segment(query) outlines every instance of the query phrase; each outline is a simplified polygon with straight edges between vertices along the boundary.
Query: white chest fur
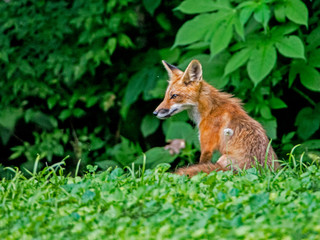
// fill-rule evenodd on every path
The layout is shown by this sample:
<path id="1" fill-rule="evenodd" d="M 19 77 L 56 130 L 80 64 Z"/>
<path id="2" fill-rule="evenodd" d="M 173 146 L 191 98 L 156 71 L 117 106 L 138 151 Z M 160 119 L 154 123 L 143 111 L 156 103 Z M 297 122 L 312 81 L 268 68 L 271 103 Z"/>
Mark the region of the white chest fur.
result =
<path id="1" fill-rule="evenodd" d="M 191 120 L 195 122 L 198 127 L 199 127 L 200 122 L 201 118 L 200 120 L 200 114 L 198 110 L 198 107 L 196 106 L 191 107 L 193 108 L 188 109 L 188 114 Z"/>

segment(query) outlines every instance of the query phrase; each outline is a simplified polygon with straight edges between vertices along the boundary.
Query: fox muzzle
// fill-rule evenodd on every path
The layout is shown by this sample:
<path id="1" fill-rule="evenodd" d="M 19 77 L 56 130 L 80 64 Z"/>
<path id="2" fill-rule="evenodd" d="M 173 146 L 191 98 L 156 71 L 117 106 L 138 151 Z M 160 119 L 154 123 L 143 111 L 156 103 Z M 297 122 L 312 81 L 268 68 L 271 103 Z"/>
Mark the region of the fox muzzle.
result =
<path id="1" fill-rule="evenodd" d="M 171 117 L 172 114 L 178 110 L 179 109 L 172 109 L 174 110 L 166 109 L 161 109 L 157 111 L 156 109 L 153 113 L 157 118 L 161 119 L 165 119 Z"/>

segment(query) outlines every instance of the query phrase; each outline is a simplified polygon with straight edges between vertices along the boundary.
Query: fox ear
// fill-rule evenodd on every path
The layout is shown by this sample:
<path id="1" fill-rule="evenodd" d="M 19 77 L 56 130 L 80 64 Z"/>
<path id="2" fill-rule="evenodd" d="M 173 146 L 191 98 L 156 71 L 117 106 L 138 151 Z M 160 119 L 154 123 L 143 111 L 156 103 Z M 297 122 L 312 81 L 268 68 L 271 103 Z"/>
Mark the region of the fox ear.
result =
<path id="1" fill-rule="evenodd" d="M 202 67 L 199 61 L 197 60 L 192 60 L 185 71 L 183 76 L 182 78 L 185 84 L 187 85 L 192 82 L 198 82 L 202 80 Z"/>
<path id="2" fill-rule="evenodd" d="M 183 73 L 182 71 L 175 66 L 168 63 L 166 61 L 162 60 L 162 62 L 167 71 L 170 78 L 172 78 L 172 76 L 176 74 L 177 75 L 179 75 Z"/>

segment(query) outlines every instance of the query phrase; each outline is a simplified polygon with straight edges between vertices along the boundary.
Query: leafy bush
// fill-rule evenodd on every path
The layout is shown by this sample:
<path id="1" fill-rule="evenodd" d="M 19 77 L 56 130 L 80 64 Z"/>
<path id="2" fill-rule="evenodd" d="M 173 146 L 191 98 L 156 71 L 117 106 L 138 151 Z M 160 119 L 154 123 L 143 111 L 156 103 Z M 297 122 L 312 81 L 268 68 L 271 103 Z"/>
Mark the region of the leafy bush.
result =
<path id="1" fill-rule="evenodd" d="M 160 73 L 160 68 L 142 72 L 139 76 L 137 61 L 148 56 L 148 53 L 137 54 L 141 49 L 149 48 L 147 40 L 149 32 L 146 33 L 144 28 L 150 25 L 146 23 L 160 3 L 145 1 L 142 6 L 139 1 L 130 0 L 122 1 L 97 1 L 93 2 L 81 0 L 73 1 L 45 1 L 24 0 L 20 1 L 1 1 L 0 8 L 3 13 L 0 18 L 1 28 L 0 45 L 2 49 L 0 55 L 2 79 L 0 83 L 0 92 L 2 97 L 0 101 L 0 125 L 1 147 L 4 151 L 1 160 L 5 165 L 16 164 L 29 168 L 38 154 L 48 162 L 56 161 L 67 155 L 71 155 L 69 166 L 74 166 L 80 158 L 83 164 L 114 158 L 120 166 L 125 165 L 136 158 L 125 160 L 118 158 L 117 143 L 121 140 L 120 135 L 128 135 L 122 126 L 120 112 L 125 115 L 126 102 L 136 101 L 138 95 L 131 96 L 124 92 L 125 85 L 133 83 L 129 78 L 139 77 L 143 74 L 156 75 Z M 157 29 L 171 30 L 171 25 L 165 18 L 163 13 L 159 13 L 153 23 L 158 25 Z M 154 57 L 154 53 L 158 54 L 157 50 L 150 50 L 148 61 L 153 58 L 152 64 L 156 65 L 161 60 Z M 152 97 L 149 92 L 157 81 L 153 82 L 144 92 L 147 101 Z M 137 148 L 132 152 L 141 153 L 140 147 L 136 144 Z M 139 137 L 130 140 L 138 141 Z M 124 104 L 120 103 L 124 96 Z M 162 33 L 162 39 L 167 36 Z"/>
<path id="2" fill-rule="evenodd" d="M 24 0 L 22 1 L 2 1 L 0 7 L 4 14 L 0 17 L 1 27 L 1 72 L 2 78 L 0 90 L 2 95 L 0 109 L 0 133 L 3 145 L 9 146 L 13 152 L 8 159 L 15 159 L 22 156 L 26 157 L 28 161 L 34 161 L 37 151 L 50 162 L 54 156 L 61 157 L 73 152 L 76 159 L 85 158 L 89 151 L 101 149 L 105 144 L 105 138 L 111 130 L 111 126 L 102 128 L 103 122 L 107 123 L 112 120 L 107 117 L 110 109 L 115 103 L 117 90 L 126 81 L 113 73 L 111 58 L 117 49 L 135 47 L 127 33 L 132 27 L 137 28 L 138 24 L 137 14 L 132 6 L 135 1 L 99 1 L 91 2 L 79 0 L 73 2 L 63 1 L 40 1 Z M 117 87 L 112 80 L 120 82 Z M 20 141 L 24 144 L 16 146 Z M 13 135 L 17 139 L 10 139 Z M 99 67 L 105 69 L 98 71 Z"/>
<path id="3" fill-rule="evenodd" d="M 113 166 L 125 166 L 136 160 L 141 162 L 142 152 L 147 152 L 148 157 L 163 153 L 158 148 L 170 139 L 185 138 L 187 145 L 175 163 L 194 162 L 199 151 L 199 145 L 195 131 L 186 114 L 181 114 L 162 122 L 150 115 L 165 93 L 167 76 L 160 62 L 162 58 L 184 69 L 191 59 L 196 58 L 203 62 L 204 78 L 217 88 L 233 93 L 244 101 L 246 110 L 264 125 L 269 135 L 278 146 L 277 151 L 284 154 L 297 143 L 303 142 L 301 149 L 313 160 L 319 155 L 320 104 L 319 100 L 319 49 L 318 2 L 303 2 L 299 0 L 273 1 L 213 1 L 209 0 L 161 1 L 112 0 L 108 1 L 44 1 L 22 0 L 18 1 L 1 1 L 0 34 L 0 59 L 2 79 L 0 83 L 0 145 L 2 154 L 0 162 L 5 165 L 21 165 L 30 170 L 38 153 L 45 162 L 55 162 L 70 154 L 68 165 L 72 170 L 80 158 L 83 165 L 96 163 L 103 169 Z M 176 157 L 162 159 L 155 156 L 153 163 L 174 161 Z"/>
<path id="4" fill-rule="evenodd" d="M 271 110 L 287 108 L 286 102 L 292 99 L 283 92 L 288 87 L 296 91 L 307 100 L 310 107 L 306 107 L 300 110 L 296 117 L 297 134 L 300 139 L 305 140 L 313 136 L 320 126 L 319 103 L 312 100 L 311 96 L 320 96 L 314 92 L 320 92 L 320 77 L 318 69 L 320 62 L 318 58 L 318 48 L 320 44 L 318 40 L 320 28 L 317 21 L 318 17 L 317 2 L 310 4 L 309 11 L 304 3 L 298 0 L 280 1 L 244 1 L 240 3 L 236 1 L 214 1 L 204 0 L 200 1 L 186 0 L 176 8 L 186 14 L 197 14 L 195 17 L 183 24 L 177 33 L 174 46 L 186 46 L 187 51 L 186 55 L 201 59 L 212 72 L 208 72 L 207 78 L 211 83 L 219 88 L 233 89 L 235 95 L 240 96 L 246 103 L 245 108 L 262 122 L 271 138 L 277 138 L 277 121 Z"/>

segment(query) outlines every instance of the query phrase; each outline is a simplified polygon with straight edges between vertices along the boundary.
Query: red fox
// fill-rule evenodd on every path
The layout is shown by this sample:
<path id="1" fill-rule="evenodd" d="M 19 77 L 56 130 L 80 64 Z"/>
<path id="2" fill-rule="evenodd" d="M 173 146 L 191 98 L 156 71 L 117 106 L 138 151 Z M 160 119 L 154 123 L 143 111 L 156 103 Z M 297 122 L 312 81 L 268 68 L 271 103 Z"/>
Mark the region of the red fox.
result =
<path id="1" fill-rule="evenodd" d="M 179 169 L 175 172 L 180 175 L 187 175 L 191 177 L 201 172 L 209 173 L 213 171 L 225 171 L 233 169 L 246 169 L 258 164 L 262 166 L 266 164 L 273 169 L 277 169 L 279 165 L 276 154 L 271 146 L 264 130 L 260 123 L 253 119 L 243 110 L 240 100 L 227 93 L 221 92 L 206 82 L 202 78 L 202 66 L 198 60 L 192 60 L 184 72 L 180 70 L 176 67 L 162 60 L 162 62 L 168 73 L 170 80 L 164 99 L 156 109 L 153 114 L 160 119 L 165 119 L 186 109 L 189 116 L 199 128 L 199 134 L 201 150 L 200 163 Z M 220 152 L 221 156 L 215 164 L 210 161 L 215 150 Z"/>

